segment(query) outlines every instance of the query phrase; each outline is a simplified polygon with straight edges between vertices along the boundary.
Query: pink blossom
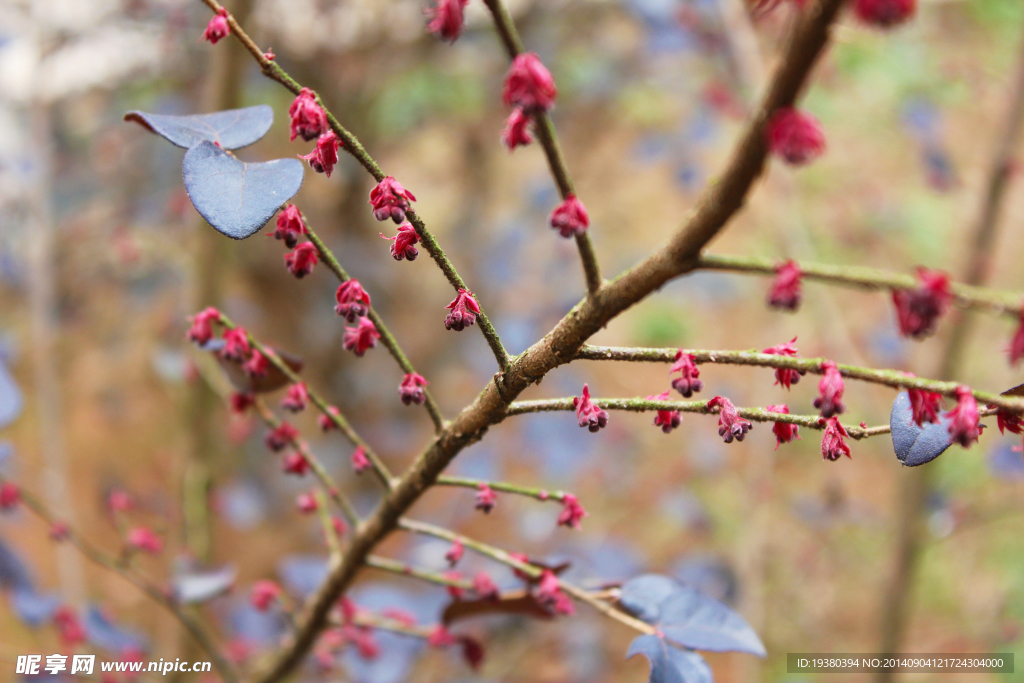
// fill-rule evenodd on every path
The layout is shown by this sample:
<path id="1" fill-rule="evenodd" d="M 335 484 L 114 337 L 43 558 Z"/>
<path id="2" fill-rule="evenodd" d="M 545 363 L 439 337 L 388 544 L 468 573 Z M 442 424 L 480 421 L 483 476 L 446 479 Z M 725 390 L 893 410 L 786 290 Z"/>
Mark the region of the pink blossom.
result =
<path id="1" fill-rule="evenodd" d="M 849 435 L 845 428 L 839 421 L 838 417 L 829 417 L 823 434 L 821 448 L 822 455 L 825 460 L 834 461 L 839 459 L 842 454 L 851 458 L 851 452 L 843 437 L 849 437 Z"/>
<path id="2" fill-rule="evenodd" d="M 305 409 L 309 400 L 309 394 L 307 386 L 303 381 L 290 385 L 284 397 L 281 402 L 281 407 L 284 409 L 294 413 L 300 412 Z"/>
<path id="3" fill-rule="evenodd" d="M 476 495 L 476 499 L 475 508 L 489 514 L 495 507 L 497 500 L 497 495 L 485 482 L 478 485 L 478 491 Z"/>
<path id="4" fill-rule="evenodd" d="M 580 503 L 575 495 L 567 493 L 563 495 L 562 501 L 564 506 L 558 518 L 558 525 L 567 527 L 577 530 L 581 528 L 581 520 L 588 515 Z"/>
<path id="5" fill-rule="evenodd" d="M 792 165 L 803 165 L 819 157 L 825 150 L 826 142 L 824 133 L 818 120 L 807 112 L 791 107 L 785 107 L 774 112 L 766 125 L 766 135 L 770 151 Z"/>
<path id="6" fill-rule="evenodd" d="M 341 145 L 341 141 L 333 131 L 327 131 L 318 137 L 315 148 L 308 155 L 299 155 L 299 158 L 306 160 L 311 168 L 318 173 L 323 173 L 329 178 L 333 170 L 334 165 L 338 162 L 338 150 Z"/>
<path id="7" fill-rule="evenodd" d="M 86 637 L 85 630 L 74 608 L 65 605 L 59 608 L 53 615 L 53 621 L 63 645 L 68 646 L 74 646 L 85 641 Z"/>
<path id="8" fill-rule="evenodd" d="M 318 416 L 317 421 L 320 428 L 323 432 L 327 432 L 337 428 L 337 426 L 334 421 L 327 414 L 322 414 Z M 328 406 L 327 412 L 336 417 L 340 415 L 340 410 L 335 406 Z"/>
<path id="9" fill-rule="evenodd" d="M 451 597 L 456 600 L 462 600 L 466 591 L 460 585 L 447 585 L 447 591 Z M 446 580 L 453 582 L 462 582 L 462 576 L 459 572 L 453 571 L 445 571 L 442 575 Z"/>
<path id="10" fill-rule="evenodd" d="M 213 337 L 212 323 L 218 321 L 221 315 L 218 309 L 212 307 L 208 307 L 190 318 L 191 326 L 186 335 L 188 339 L 200 345 L 204 345 Z"/>
<path id="11" fill-rule="evenodd" d="M 19 504 L 21 497 L 19 488 L 12 482 L 5 481 L 0 486 L 0 509 L 5 511 L 14 509 Z"/>
<path id="12" fill-rule="evenodd" d="M 232 412 L 239 414 L 243 413 L 255 403 L 255 395 L 248 392 L 233 392 L 229 399 Z"/>
<path id="13" fill-rule="evenodd" d="M 574 614 L 574 606 L 571 600 L 561 591 L 559 581 L 552 571 L 545 569 L 542 573 L 535 591 L 535 597 L 542 606 L 556 614 L 569 615 Z"/>
<path id="14" fill-rule="evenodd" d="M 109 510 L 115 513 L 126 512 L 132 508 L 132 500 L 128 493 L 122 489 L 114 489 L 109 494 L 107 498 L 107 505 Z"/>
<path id="15" fill-rule="evenodd" d="M 281 594 L 281 589 L 275 582 L 267 580 L 260 580 L 255 583 L 250 596 L 251 604 L 259 611 L 264 612 L 268 610 Z"/>
<path id="16" fill-rule="evenodd" d="M 351 463 L 356 474 L 360 474 L 371 467 L 371 463 L 367 455 L 366 449 L 363 445 L 359 445 L 353 452 L 351 458 Z"/>
<path id="17" fill-rule="evenodd" d="M 376 346 L 376 341 L 380 338 L 380 334 L 377 330 L 373 322 L 367 317 L 360 318 L 356 327 L 347 327 L 343 335 L 343 347 L 347 350 L 354 352 L 357 357 L 362 357 L 367 350 Z"/>
<path id="18" fill-rule="evenodd" d="M 286 421 L 282 421 L 277 427 L 268 432 L 265 438 L 265 445 L 272 451 L 277 452 L 282 450 L 291 443 L 295 442 L 298 436 L 298 431 Z"/>
<path id="19" fill-rule="evenodd" d="M 775 384 L 783 386 L 788 390 L 793 384 L 797 384 L 804 373 L 801 371 L 785 368 L 775 368 L 775 374 L 776 380 Z M 798 351 L 795 346 L 796 336 L 790 342 L 767 348 L 763 350 L 763 354 L 778 355 L 790 357 L 798 357 Z"/>
<path id="20" fill-rule="evenodd" d="M 147 527 L 137 527 L 128 532 L 127 539 L 127 543 L 132 548 L 152 554 L 157 554 L 162 550 L 163 544 L 163 540 Z"/>
<path id="21" fill-rule="evenodd" d="M 916 8 L 916 0 L 854 0 L 854 12 L 861 21 L 882 28 L 889 28 L 906 21 L 912 17 Z"/>
<path id="22" fill-rule="evenodd" d="M 899 327 L 902 334 L 917 339 L 921 339 L 931 335 L 935 330 L 938 319 L 946 312 L 953 298 L 948 275 L 939 271 L 932 271 L 925 268 L 918 268 L 917 272 L 919 288 L 911 290 L 894 290 L 892 294 L 893 301 L 896 308 Z"/>
<path id="23" fill-rule="evenodd" d="M 427 643 L 430 647 L 439 648 L 448 647 L 457 643 L 457 641 L 446 628 L 443 624 L 438 624 L 430 632 L 427 639 Z"/>
<path id="24" fill-rule="evenodd" d="M 335 308 L 336 314 L 344 318 L 348 323 L 354 323 L 358 317 L 367 315 L 370 304 L 370 296 L 363 288 L 357 279 L 349 279 L 342 283 L 336 291 L 336 298 L 337 304 Z"/>
<path id="25" fill-rule="evenodd" d="M 445 555 L 445 557 L 450 566 L 454 567 L 462 558 L 464 554 L 464 547 L 462 542 L 456 538 Z"/>
<path id="26" fill-rule="evenodd" d="M 474 576 L 473 583 L 473 590 L 480 599 L 491 600 L 497 600 L 500 596 L 500 592 L 498 587 L 486 572 L 480 571 Z"/>
<path id="27" fill-rule="evenodd" d="M 528 127 L 531 121 L 530 117 L 525 113 L 521 107 L 516 107 L 512 111 L 506 121 L 506 125 L 502 132 L 501 137 L 502 141 L 511 153 L 516 147 L 528 145 L 534 141 Z"/>
<path id="28" fill-rule="evenodd" d="M 941 394 L 921 389 L 908 389 L 908 394 L 913 421 L 919 426 L 923 426 L 924 422 L 935 423 L 939 422 L 939 413 L 942 408 L 942 398 Z"/>
<path id="29" fill-rule="evenodd" d="M 430 383 L 417 373 L 406 373 L 399 387 L 399 393 L 401 400 L 404 405 L 408 405 L 415 404 L 419 405 L 424 403 L 426 399 L 424 388 Z"/>
<path id="30" fill-rule="evenodd" d="M 589 216 L 583 203 L 574 195 L 569 194 L 560 205 L 553 210 L 549 220 L 550 226 L 557 231 L 564 238 L 570 238 L 574 236 L 584 234 L 589 226 Z"/>
<path id="31" fill-rule="evenodd" d="M 310 465 L 307 459 L 302 453 L 295 451 L 290 451 L 284 458 L 282 462 L 282 470 L 288 474 L 294 474 L 298 476 L 303 476 L 310 470 Z"/>
<path id="32" fill-rule="evenodd" d="M 545 111 L 553 107 L 557 92 L 552 76 L 535 53 L 523 53 L 516 56 L 506 76 L 504 84 L 503 99 L 506 105 L 522 108 L 526 113 L 540 110 Z"/>
<path id="33" fill-rule="evenodd" d="M 316 93 L 308 88 L 302 88 L 299 94 L 289 107 L 290 127 L 290 142 L 300 136 L 306 141 L 313 140 L 328 130 L 329 126 L 326 114 L 317 101 Z"/>
<path id="34" fill-rule="evenodd" d="M 681 372 L 681 376 L 672 380 L 671 386 L 684 397 L 689 399 L 695 393 L 700 392 L 704 386 L 704 382 L 698 379 L 700 372 L 694 355 L 686 353 L 681 349 L 675 355 L 675 361 L 670 370 L 670 375 L 676 372 Z"/>
<path id="35" fill-rule="evenodd" d="M 820 409 L 821 417 L 828 418 L 842 413 L 846 410 L 842 400 L 845 387 L 843 379 L 835 363 L 831 361 L 823 361 L 821 366 L 823 374 L 818 386 L 819 396 L 813 403 L 814 407 Z"/>
<path id="36" fill-rule="evenodd" d="M 790 260 L 775 267 L 775 275 L 768 297 L 768 303 L 771 307 L 794 311 L 799 308 L 801 301 L 801 280 L 802 274 L 797 265 L 794 261 Z"/>
<path id="37" fill-rule="evenodd" d="M 777 440 L 775 451 L 782 443 L 790 443 L 795 439 L 799 440 L 798 432 L 799 426 L 791 423 L 776 421 L 773 426 L 773 432 Z M 767 407 L 767 411 L 773 413 L 789 414 L 788 406 L 784 405 L 771 405 Z"/>
<path id="38" fill-rule="evenodd" d="M 387 176 L 370 191 L 369 202 L 373 209 L 373 215 L 379 222 L 391 218 L 395 224 L 402 224 L 406 218 L 406 214 L 410 209 L 410 202 L 416 201 L 415 196 L 403 187 L 401 183 L 391 176 Z"/>
<path id="39" fill-rule="evenodd" d="M 653 424 L 659 427 L 666 434 L 670 433 L 681 424 L 682 414 L 679 410 L 658 410 L 654 419 Z M 661 394 L 646 396 L 647 400 L 668 401 L 671 393 L 667 390 Z"/>
<path id="40" fill-rule="evenodd" d="M 414 246 L 419 240 L 419 236 L 414 227 L 411 223 L 405 222 L 398 226 L 397 234 L 392 237 L 387 237 L 380 233 L 381 238 L 392 241 L 390 249 L 393 258 L 397 261 L 405 259 L 411 262 L 418 256 L 418 251 Z"/>
<path id="41" fill-rule="evenodd" d="M 997 426 L 1001 434 L 1005 434 L 1006 431 L 1016 434 L 1021 434 L 1024 429 L 1024 422 L 1019 414 L 1012 413 L 1008 411 L 1000 409 L 996 414 L 997 420 Z"/>
<path id="42" fill-rule="evenodd" d="M 469 0 L 436 0 L 435 4 L 427 8 L 426 12 L 430 18 L 427 29 L 443 40 L 453 43 L 462 33 L 464 22 L 464 8 Z"/>
<path id="43" fill-rule="evenodd" d="M 243 327 L 236 327 L 225 331 L 223 336 L 224 346 L 220 354 L 224 360 L 237 363 L 243 362 L 250 353 L 250 345 L 247 333 Z"/>
<path id="44" fill-rule="evenodd" d="M 206 28 L 203 33 L 202 38 L 208 41 L 212 44 L 215 44 L 230 33 L 230 26 L 227 20 L 227 11 L 223 8 L 219 8 L 217 12 L 210 20 Z"/>
<path id="45" fill-rule="evenodd" d="M 450 312 L 445 319 L 445 327 L 449 330 L 462 331 L 465 327 L 473 325 L 481 310 L 471 290 L 460 288 L 455 298 L 446 307 Z"/>
<path id="46" fill-rule="evenodd" d="M 573 397 L 573 405 L 576 411 L 579 425 L 582 428 L 587 428 L 592 432 L 596 432 L 608 425 L 609 414 L 600 408 L 597 404 L 592 402 L 588 385 L 584 384 L 582 391 L 582 397 Z"/>
<path id="47" fill-rule="evenodd" d="M 724 438 L 725 443 L 731 443 L 734 439 L 741 442 L 748 431 L 752 428 L 752 424 L 739 416 L 736 408 L 729 399 L 721 396 L 714 396 L 705 406 L 710 410 L 719 408 L 719 435 Z"/>
<path id="48" fill-rule="evenodd" d="M 311 273 L 318 262 L 319 253 L 315 245 L 311 242 L 307 241 L 300 244 L 291 252 L 284 255 L 284 261 L 289 272 L 297 278 L 300 279 Z"/>
<path id="49" fill-rule="evenodd" d="M 306 492 L 298 494 L 296 498 L 296 505 L 299 511 L 304 514 L 309 514 L 316 511 L 319 506 L 317 499 L 313 494 Z"/>
<path id="50" fill-rule="evenodd" d="M 969 447 L 971 443 L 977 441 L 984 427 L 978 422 L 980 418 L 976 401 L 970 388 L 964 385 L 959 385 L 954 392 L 957 400 L 956 406 L 945 415 L 952 420 L 948 428 L 953 442 L 958 443 L 965 448 Z"/>
<path id="51" fill-rule="evenodd" d="M 250 358 L 243 364 L 242 368 L 246 375 L 251 378 L 260 378 L 266 376 L 270 366 L 269 361 L 264 354 L 257 349 L 252 349 Z"/>
<path id="52" fill-rule="evenodd" d="M 286 247 L 290 249 L 295 247 L 300 237 L 309 233 L 303 217 L 299 209 L 293 204 L 288 204 L 278 215 L 276 222 L 276 227 L 273 232 L 268 234 L 276 239 L 284 241 Z"/>

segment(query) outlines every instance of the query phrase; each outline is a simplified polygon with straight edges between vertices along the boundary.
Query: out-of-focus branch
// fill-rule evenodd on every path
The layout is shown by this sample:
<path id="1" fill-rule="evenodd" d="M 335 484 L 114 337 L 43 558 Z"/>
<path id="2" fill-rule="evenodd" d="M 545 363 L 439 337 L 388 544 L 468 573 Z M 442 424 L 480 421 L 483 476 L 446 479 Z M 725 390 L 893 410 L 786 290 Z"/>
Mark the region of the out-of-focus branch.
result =
<path id="1" fill-rule="evenodd" d="M 161 587 L 131 569 L 122 558 L 107 553 L 97 547 L 72 528 L 63 520 L 57 518 L 49 510 L 35 495 L 19 487 L 20 500 L 29 510 L 47 524 L 51 530 L 58 529 L 61 540 L 69 544 L 81 553 L 88 560 L 122 577 L 164 608 L 177 619 L 209 657 L 214 667 L 225 682 L 232 683 L 238 679 L 235 672 L 199 622 L 188 613 Z M 0 483 L 8 481 L 0 475 Z"/>
<path id="2" fill-rule="evenodd" d="M 793 357 L 747 351 L 713 350 L 683 350 L 696 358 L 695 363 L 702 364 L 713 363 L 790 369 L 805 373 L 822 374 L 822 363 L 828 359 Z M 909 376 L 897 370 L 870 368 L 841 364 L 836 364 L 840 374 L 847 378 L 891 387 L 897 389 L 920 389 L 941 394 L 948 397 L 954 397 L 958 383 Z M 679 349 L 608 347 L 584 345 L 577 355 L 577 359 L 646 362 L 671 362 Z M 1018 412 L 1024 411 L 1024 400 L 999 394 L 971 390 L 978 402 Z"/>
<path id="3" fill-rule="evenodd" d="M 457 588 L 468 591 L 472 589 L 472 581 L 452 578 L 443 574 L 415 567 L 398 561 L 376 556 L 369 556 L 366 562 L 367 566 L 392 573 L 410 577 L 438 585 Z"/>
<path id="4" fill-rule="evenodd" d="M 354 446 L 363 448 L 371 464 L 374 471 L 386 488 L 392 488 L 394 484 L 393 477 L 387 467 L 375 452 L 358 434 L 339 411 L 331 409 L 331 405 L 316 392 L 306 386 L 310 400 Z M 277 354 L 274 350 L 264 344 L 247 332 L 247 337 L 251 346 L 265 356 L 269 362 L 293 383 L 303 382 L 301 377 L 286 364 Z M 237 326 L 221 312 L 219 322 L 227 329 L 233 329 Z"/>
<path id="5" fill-rule="evenodd" d="M 227 19 L 232 34 L 246 47 L 263 69 L 264 75 L 282 84 L 297 96 L 303 87 L 259 48 L 229 12 Z M 469 289 L 435 238 L 415 211 L 411 210 L 406 212 L 408 222 L 414 226 L 424 246 L 455 290 Z M 343 149 L 354 158 L 379 182 L 387 176 L 364 148 L 356 136 L 345 128 L 324 104 L 318 94 L 317 101 L 326 113 L 329 125 L 343 143 Z M 509 361 L 509 357 L 482 306 L 478 318 L 479 326 L 498 363 L 500 369 L 504 371 Z M 223 9 L 218 0 L 202 0 L 214 13 Z"/>
<path id="6" fill-rule="evenodd" d="M 525 486 L 503 482 L 488 481 L 461 477 L 442 476 L 437 479 L 436 484 L 440 486 L 448 486 L 475 489 L 479 490 L 484 485 L 495 491 L 516 494 L 536 499 L 542 501 L 564 502 L 565 492 L 559 491 L 551 492 L 542 488 Z"/>
<path id="7" fill-rule="evenodd" d="M 797 264 L 803 278 L 831 284 L 868 289 L 899 290 L 916 288 L 920 284 L 913 276 L 859 266 L 833 265 L 801 262 Z M 1021 296 L 1015 293 L 984 288 L 968 280 L 963 283 L 950 283 L 954 301 L 959 307 L 982 310 L 997 314 L 1019 317 L 1022 309 Z M 696 268 L 754 274 L 773 275 L 779 262 L 764 258 L 705 254 L 698 260 Z"/>
<path id="8" fill-rule="evenodd" d="M 554 126 L 548 113 L 542 110 L 533 114 L 537 137 L 543 149 L 560 195 L 564 199 L 576 193 L 574 188 L 563 153 L 559 144 Z M 510 13 L 502 0 L 484 0 L 493 17 L 497 31 L 511 60 L 525 51 Z M 599 264 L 588 231 L 575 236 L 584 271 L 588 292 L 592 294 L 600 288 L 602 281 Z"/>

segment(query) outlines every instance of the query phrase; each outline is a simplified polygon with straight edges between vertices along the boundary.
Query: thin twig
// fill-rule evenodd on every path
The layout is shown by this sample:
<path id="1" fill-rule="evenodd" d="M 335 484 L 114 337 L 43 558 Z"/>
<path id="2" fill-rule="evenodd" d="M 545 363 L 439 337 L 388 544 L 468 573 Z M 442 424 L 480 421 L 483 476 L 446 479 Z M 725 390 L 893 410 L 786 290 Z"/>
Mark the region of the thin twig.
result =
<path id="1" fill-rule="evenodd" d="M 522 495 L 542 501 L 550 501 L 560 502 L 564 501 L 565 492 L 561 491 L 550 492 L 542 488 L 525 486 L 504 482 L 488 481 L 462 477 L 440 476 L 436 481 L 436 485 L 467 488 L 479 490 L 481 486 L 485 485 L 495 491 Z"/>
<path id="2" fill-rule="evenodd" d="M 536 135 L 544 151 L 553 177 L 562 199 L 575 194 L 574 188 L 554 126 L 547 112 L 542 110 L 533 114 Z M 514 60 L 524 49 L 510 13 L 502 0 L 484 0 L 492 14 L 498 34 L 510 58 Z M 588 292 L 592 295 L 602 286 L 602 279 L 599 265 L 588 231 L 575 236 L 584 271 Z"/>
<path id="3" fill-rule="evenodd" d="M 920 284 L 917 279 L 910 275 L 866 267 L 798 262 L 797 266 L 803 278 L 844 286 L 878 290 L 900 290 L 917 288 Z M 984 310 L 992 313 L 1017 317 L 1021 315 L 1021 294 L 989 289 L 969 284 L 953 282 L 951 286 L 955 304 L 964 308 Z M 698 260 L 695 269 L 716 270 L 763 275 L 774 275 L 779 261 L 757 257 L 704 254 Z"/>
<path id="4" fill-rule="evenodd" d="M 805 373 L 822 374 L 822 363 L 828 359 L 793 357 L 749 351 L 715 350 L 687 350 L 682 350 L 694 356 L 698 364 L 713 363 L 790 369 Z M 840 374 L 847 378 L 886 386 L 900 390 L 911 389 L 920 389 L 941 394 L 952 398 L 961 384 L 910 376 L 896 370 L 867 368 L 853 365 L 836 364 Z M 679 349 L 653 348 L 610 347 L 584 345 L 577 355 L 577 359 L 670 363 Z M 1017 412 L 1024 411 L 1024 399 L 981 391 L 972 390 L 972 394 L 979 402 Z"/>

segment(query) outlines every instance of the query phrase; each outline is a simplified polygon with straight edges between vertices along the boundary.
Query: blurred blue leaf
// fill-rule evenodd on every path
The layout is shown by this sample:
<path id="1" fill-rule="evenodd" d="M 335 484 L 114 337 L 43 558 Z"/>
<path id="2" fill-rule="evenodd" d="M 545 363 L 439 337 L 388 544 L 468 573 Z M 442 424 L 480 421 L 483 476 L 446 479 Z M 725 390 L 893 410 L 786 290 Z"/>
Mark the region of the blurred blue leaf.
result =
<path id="1" fill-rule="evenodd" d="M 268 104 L 204 114 L 176 116 L 133 111 L 126 114 L 124 120 L 134 121 L 166 139 L 177 146 L 189 149 L 204 141 L 217 142 L 224 150 L 232 150 L 247 146 L 261 139 L 269 130 L 273 121 L 273 110 Z"/>
<path id="2" fill-rule="evenodd" d="M 236 605 L 228 614 L 229 629 L 233 636 L 255 646 L 269 646 L 277 642 L 278 638 L 284 633 L 286 624 L 283 614 L 279 611 L 259 611 L 246 600 Z"/>
<path id="3" fill-rule="evenodd" d="M 147 650 L 147 643 L 143 637 L 114 625 L 97 606 L 91 605 L 86 609 L 82 623 L 89 643 L 98 648 L 119 655 L 127 650 Z"/>
<path id="4" fill-rule="evenodd" d="M 183 164 L 184 182 L 187 193 L 196 209 L 210 225 L 232 239 L 245 239 L 263 227 L 285 202 L 295 195 L 302 183 L 304 170 L 302 162 L 297 159 L 280 159 L 267 162 L 244 163 L 207 140 L 186 151 Z"/>
<path id="5" fill-rule="evenodd" d="M 278 565 L 278 572 L 286 588 L 295 595 L 303 599 L 315 591 L 321 584 L 328 574 L 328 562 L 326 557 L 311 555 L 290 555 L 283 558 Z"/>
<path id="6" fill-rule="evenodd" d="M 16 419 L 23 409 L 23 400 L 22 393 L 4 363 L 0 361 L 0 429 L 4 428 Z"/>
<path id="7" fill-rule="evenodd" d="M 693 556 L 684 558 L 675 564 L 672 570 L 673 577 L 683 583 L 694 587 L 710 596 L 729 604 L 734 604 L 737 596 L 738 580 L 736 575 L 732 568 L 718 558 L 706 556 Z"/>
<path id="8" fill-rule="evenodd" d="M 33 582 L 26 566 L 18 556 L 4 543 L 0 541 L 0 587 L 14 591 L 21 589 L 33 590 Z"/>
<path id="9" fill-rule="evenodd" d="M 994 477 L 1016 480 L 1024 479 L 1024 452 L 1020 451 L 1020 446 L 1012 442 L 1006 442 L 998 445 L 990 454 L 988 460 L 990 470 Z"/>
<path id="10" fill-rule="evenodd" d="M 181 574 L 174 578 L 172 584 L 175 598 L 178 602 L 186 604 L 203 603 L 226 593 L 234 584 L 237 574 L 236 568 L 232 566 L 227 566 L 217 570 L 205 572 L 193 572 Z"/>
<path id="11" fill-rule="evenodd" d="M 61 604 L 60 598 L 54 594 L 40 594 L 28 586 L 14 589 L 10 596 L 11 607 L 17 618 L 30 627 L 37 627 L 50 621 L 54 613 Z"/>
<path id="12" fill-rule="evenodd" d="M 668 577 L 656 575 L 644 575 L 628 581 L 622 588 L 621 604 L 629 611 L 643 620 L 656 625 L 669 641 L 687 648 L 712 651 L 741 651 L 764 657 L 766 652 L 758 636 L 741 616 L 723 603 L 690 586 L 683 585 Z"/>
<path id="13" fill-rule="evenodd" d="M 220 513 L 229 525 L 236 529 L 243 530 L 250 530 L 262 523 L 267 514 L 267 505 L 266 496 L 258 484 L 250 480 L 243 480 L 230 483 L 221 489 L 218 496 L 220 504 L 218 508 Z"/>
<path id="14" fill-rule="evenodd" d="M 636 638 L 631 644 L 626 656 L 627 660 L 641 653 L 648 659 L 651 668 L 650 672 L 649 683 L 712 683 L 713 677 L 710 668 L 701 656 L 693 652 L 684 651 L 670 645 L 656 635 L 643 635 Z"/>
<path id="15" fill-rule="evenodd" d="M 892 442 L 896 456 L 905 466 L 918 466 L 933 460 L 943 453 L 951 444 L 951 439 L 948 431 L 949 419 L 943 416 L 938 423 L 926 423 L 922 429 L 913 421 L 910 400 L 907 392 L 900 392 L 892 404 L 890 420 Z"/>

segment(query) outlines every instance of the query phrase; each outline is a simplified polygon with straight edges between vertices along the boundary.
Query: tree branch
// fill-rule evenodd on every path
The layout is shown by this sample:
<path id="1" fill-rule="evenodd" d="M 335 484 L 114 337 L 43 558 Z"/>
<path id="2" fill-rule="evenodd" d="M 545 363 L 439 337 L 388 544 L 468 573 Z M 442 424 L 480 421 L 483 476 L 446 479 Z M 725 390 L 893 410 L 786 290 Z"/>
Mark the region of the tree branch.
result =
<path id="1" fill-rule="evenodd" d="M 808 263 L 796 263 L 803 278 L 844 286 L 872 289 L 899 290 L 916 288 L 920 284 L 913 276 L 865 267 Z M 997 314 L 1017 317 L 1021 315 L 1021 295 L 1009 292 L 989 289 L 970 284 L 950 283 L 955 303 L 964 308 L 978 309 Z M 698 261 L 695 269 L 728 271 L 742 273 L 774 275 L 778 262 L 767 258 L 703 254 Z"/>
<path id="2" fill-rule="evenodd" d="M 713 363 L 790 369 L 811 374 L 822 374 L 822 363 L 828 359 L 792 357 L 748 351 L 714 350 L 683 350 L 695 357 L 697 364 Z M 836 364 L 840 374 L 847 378 L 891 387 L 899 390 L 912 389 L 921 389 L 941 394 L 947 397 L 955 397 L 955 390 L 961 384 L 909 376 L 897 370 L 870 368 L 841 364 Z M 577 355 L 576 359 L 669 363 L 680 350 L 664 348 L 646 348 L 608 347 L 584 345 Z M 1024 412 L 1024 399 L 987 392 L 971 390 L 974 397 L 983 404 L 996 406 L 1015 412 Z"/>
<path id="3" fill-rule="evenodd" d="M 435 485 L 468 488 L 477 490 L 484 484 L 493 490 L 525 496 L 541 501 L 547 501 L 564 502 L 565 492 L 560 491 L 552 492 L 542 488 L 524 486 L 503 482 L 495 482 L 461 477 L 441 476 L 436 480 Z"/>

